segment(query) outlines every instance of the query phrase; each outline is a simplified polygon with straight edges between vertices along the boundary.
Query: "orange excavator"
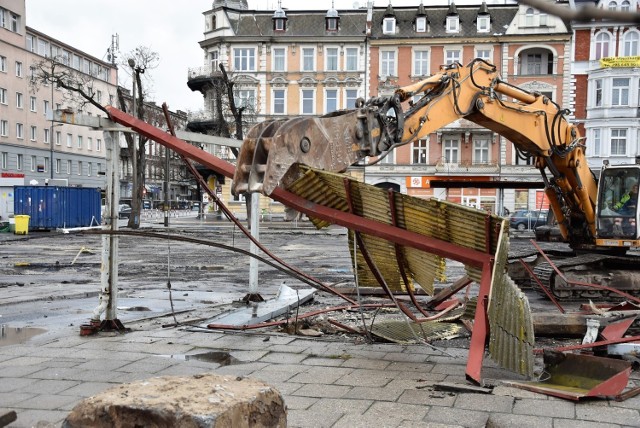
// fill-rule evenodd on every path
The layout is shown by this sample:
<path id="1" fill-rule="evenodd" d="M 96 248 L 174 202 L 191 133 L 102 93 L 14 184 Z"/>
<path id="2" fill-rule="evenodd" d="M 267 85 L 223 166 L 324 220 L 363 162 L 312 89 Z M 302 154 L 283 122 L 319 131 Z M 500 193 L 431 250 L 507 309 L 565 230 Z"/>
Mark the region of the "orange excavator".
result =
<path id="1" fill-rule="evenodd" d="M 266 121 L 253 127 L 244 142 L 239 156 L 232 187 L 234 193 L 258 192 L 268 195 L 278 186 L 285 187 L 301 176 L 300 165 L 333 172 L 343 172 L 350 166 L 371 157 L 383 157 L 395 148 L 425 137 L 452 122 L 464 118 L 504 136 L 520 150 L 535 158 L 535 165 L 540 172 L 559 233 L 575 252 L 575 256 L 561 263 L 567 274 L 575 280 L 595 281 L 634 294 L 640 294 L 640 259 L 633 254 L 640 246 L 638 223 L 637 186 L 640 181 L 640 165 L 605 165 L 597 179 L 587 164 L 585 140 L 576 126 L 566 120 L 567 111 L 544 95 L 526 91 L 501 80 L 494 65 L 477 58 L 466 66 L 457 63 L 441 67 L 440 72 L 419 82 L 396 90 L 392 96 L 358 100 L 355 109 L 340 111 L 317 117 L 301 117 L 285 120 Z M 573 286 L 547 266 L 537 266 L 538 273 L 558 298 L 580 298 L 594 291 Z"/>

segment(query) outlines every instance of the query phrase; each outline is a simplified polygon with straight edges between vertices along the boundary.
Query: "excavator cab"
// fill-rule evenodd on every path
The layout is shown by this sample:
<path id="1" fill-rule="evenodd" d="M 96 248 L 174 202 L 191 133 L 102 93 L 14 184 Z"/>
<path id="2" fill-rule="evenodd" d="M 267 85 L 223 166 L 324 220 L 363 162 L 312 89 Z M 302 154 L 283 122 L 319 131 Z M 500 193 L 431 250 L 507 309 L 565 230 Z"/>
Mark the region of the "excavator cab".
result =
<path id="1" fill-rule="evenodd" d="M 611 241 L 619 241 L 618 245 L 623 246 L 632 244 L 626 244 L 624 240 L 638 240 L 640 231 L 637 226 L 639 220 L 638 201 L 638 186 L 640 182 L 640 165 L 610 166 L 605 165 L 599 181 L 597 215 L 597 233 L 598 239 L 605 239 Z"/>

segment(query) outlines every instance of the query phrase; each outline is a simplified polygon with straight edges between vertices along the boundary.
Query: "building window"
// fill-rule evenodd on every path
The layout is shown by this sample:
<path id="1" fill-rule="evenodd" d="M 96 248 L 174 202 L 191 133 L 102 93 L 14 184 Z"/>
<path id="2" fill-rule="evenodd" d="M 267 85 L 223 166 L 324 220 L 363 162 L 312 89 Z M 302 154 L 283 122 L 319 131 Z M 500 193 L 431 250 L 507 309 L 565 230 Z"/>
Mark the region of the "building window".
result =
<path id="1" fill-rule="evenodd" d="M 18 92 L 16 92 L 16 107 L 21 109 L 22 107 L 23 109 L 23 94 Z"/>
<path id="2" fill-rule="evenodd" d="M 315 71 L 315 50 L 312 48 L 302 48 L 302 71 Z"/>
<path id="3" fill-rule="evenodd" d="M 285 90 L 281 89 L 273 90 L 273 114 L 285 114 Z"/>
<path id="4" fill-rule="evenodd" d="M 7 103 L 7 90 L 4 88 L 0 88 L 0 104 L 2 104 L 6 105 Z"/>
<path id="5" fill-rule="evenodd" d="M 67 174 L 69 175 L 71 174 L 72 166 L 72 162 L 71 160 L 67 160 Z"/>
<path id="6" fill-rule="evenodd" d="M 37 127 L 35 126 L 30 126 L 30 141 L 37 141 Z"/>
<path id="7" fill-rule="evenodd" d="M 638 56 L 638 46 L 639 36 L 637 31 L 628 31 L 624 37 L 624 56 Z"/>
<path id="8" fill-rule="evenodd" d="M 535 16 L 533 8 L 527 8 L 525 12 L 525 26 L 529 27 L 534 26 L 534 16 Z"/>
<path id="9" fill-rule="evenodd" d="M 0 7 L 0 28 L 6 28 L 6 15 L 7 11 L 4 9 Z"/>
<path id="10" fill-rule="evenodd" d="M 48 41 L 42 39 L 38 39 L 38 53 L 40 56 L 49 57 L 50 52 L 49 45 Z"/>
<path id="11" fill-rule="evenodd" d="M 274 30 L 277 31 L 285 31 L 286 27 L 286 19 L 282 18 L 278 18 L 274 19 Z"/>
<path id="12" fill-rule="evenodd" d="M 8 137 L 8 121 L 6 120 L 0 120 L 0 136 Z"/>
<path id="13" fill-rule="evenodd" d="M 427 76 L 429 73 L 429 51 L 419 50 L 414 52 L 414 76 Z"/>
<path id="14" fill-rule="evenodd" d="M 16 61 L 15 64 L 16 77 L 21 77 L 23 76 L 22 63 L 23 62 Z"/>
<path id="15" fill-rule="evenodd" d="M 255 96 L 255 90 L 251 89 L 243 89 L 235 91 L 234 97 L 235 99 L 236 107 L 242 107 L 252 109 L 250 110 L 255 110 L 255 103 L 256 105 Z"/>
<path id="16" fill-rule="evenodd" d="M 611 155 L 618 155 L 622 156 L 626 155 L 627 129 L 611 129 Z"/>
<path id="17" fill-rule="evenodd" d="M 19 171 L 23 170 L 23 155 L 21 154 L 17 154 L 16 159 L 16 169 Z"/>
<path id="18" fill-rule="evenodd" d="M 92 150 L 93 148 L 93 141 L 92 137 L 88 137 L 87 142 L 87 148 L 88 150 Z"/>
<path id="19" fill-rule="evenodd" d="M 354 109 L 356 106 L 356 101 L 358 97 L 358 91 L 355 89 L 347 89 L 345 92 L 345 99 L 346 103 L 345 108 L 350 109 Z"/>
<path id="20" fill-rule="evenodd" d="M 32 112 L 36 112 L 37 110 L 37 101 L 36 97 L 32 96 L 30 96 L 30 111 Z"/>
<path id="21" fill-rule="evenodd" d="M 477 21 L 477 31 L 480 32 L 489 32 L 490 28 L 490 16 L 486 15 L 482 15 L 484 16 L 478 16 Z"/>
<path id="22" fill-rule="evenodd" d="M 315 94 L 315 90 L 311 89 L 302 89 L 302 109 L 301 114 L 314 114 Z"/>
<path id="23" fill-rule="evenodd" d="M 448 16 L 446 19 L 446 32 L 451 33 L 455 33 L 459 32 L 459 16 L 455 15 L 457 16 Z"/>
<path id="24" fill-rule="evenodd" d="M 10 13 L 10 30 L 15 33 L 17 33 L 19 29 L 19 25 L 20 17 L 14 13 Z"/>
<path id="25" fill-rule="evenodd" d="M 629 106 L 629 78 L 614 78 L 612 86 L 612 106 Z"/>
<path id="26" fill-rule="evenodd" d="M 594 81 L 595 91 L 595 97 L 594 101 L 595 103 L 595 107 L 601 107 L 603 104 L 603 80 L 601 79 L 597 79 Z"/>
<path id="27" fill-rule="evenodd" d="M 49 165 L 50 161 L 48 157 L 44 157 L 44 168 L 43 172 L 48 172 L 49 170 Z"/>
<path id="28" fill-rule="evenodd" d="M 484 137 L 482 138 L 474 139 L 473 144 L 474 151 L 473 154 L 473 164 L 488 164 L 490 160 L 490 141 L 488 137 Z"/>
<path id="29" fill-rule="evenodd" d="M 92 172 L 93 166 L 91 162 L 89 162 L 88 165 L 87 176 L 92 176 Z"/>
<path id="30" fill-rule="evenodd" d="M 416 32 L 422 33 L 426 32 L 427 25 L 427 21 L 426 17 L 422 16 L 416 18 Z"/>
<path id="31" fill-rule="evenodd" d="M 17 123 L 16 126 L 16 138 L 19 139 L 24 139 L 24 127 L 22 123 Z"/>
<path id="32" fill-rule="evenodd" d="M 591 143 L 586 146 L 591 149 L 589 155 L 594 156 L 600 156 L 601 154 L 601 129 L 599 128 L 593 128 L 592 132 L 593 139 Z"/>
<path id="33" fill-rule="evenodd" d="M 49 101 L 45 100 L 43 101 L 43 105 L 44 115 L 46 116 L 49 112 Z"/>
<path id="34" fill-rule="evenodd" d="M 396 28 L 395 30 L 396 25 L 396 21 L 395 17 L 387 17 L 383 19 L 383 34 L 395 34 Z"/>
<path id="35" fill-rule="evenodd" d="M 345 65 L 346 71 L 356 71 L 358 68 L 358 48 L 346 48 L 346 63 Z"/>
<path id="36" fill-rule="evenodd" d="M 60 173 L 61 165 L 61 161 L 60 159 L 56 159 L 55 162 L 55 173 L 58 174 Z"/>
<path id="37" fill-rule="evenodd" d="M 30 170 L 31 172 L 35 172 L 36 168 L 37 161 L 37 157 L 34 155 L 33 154 L 30 158 Z"/>
<path id="38" fill-rule="evenodd" d="M 620 9 L 623 12 L 629 12 L 630 10 L 630 2 L 627 0 L 623 0 L 621 4 Z"/>
<path id="39" fill-rule="evenodd" d="M 78 149 L 82 149 L 83 147 L 83 137 L 79 135 L 77 137 L 77 147 Z"/>
<path id="40" fill-rule="evenodd" d="M 78 161 L 78 169 L 77 173 L 78 175 L 82 175 L 83 166 L 83 162 L 82 161 Z"/>
<path id="41" fill-rule="evenodd" d="M 72 134 L 67 134 L 67 147 L 72 147 Z"/>
<path id="42" fill-rule="evenodd" d="M 412 159 L 412 164 L 427 164 L 428 158 L 428 139 L 421 139 L 413 142 Z"/>
<path id="43" fill-rule="evenodd" d="M 446 54 L 445 63 L 446 65 L 450 65 L 456 63 L 461 63 L 462 58 L 461 57 L 461 50 L 457 49 L 453 50 L 446 50 Z"/>
<path id="44" fill-rule="evenodd" d="M 381 51 L 381 77 L 395 76 L 396 63 L 395 58 L 395 51 Z"/>
<path id="45" fill-rule="evenodd" d="M 325 97 L 326 101 L 326 105 L 325 110 L 326 113 L 330 113 L 336 111 L 338 107 L 338 95 L 337 97 L 338 92 L 337 89 L 328 89 L 327 88 Z"/>
<path id="46" fill-rule="evenodd" d="M 211 69 L 212 72 L 217 72 L 219 68 L 219 52 L 217 51 L 213 51 L 209 53 L 209 57 Z"/>
<path id="47" fill-rule="evenodd" d="M 477 48 L 476 51 L 476 58 L 478 58 L 491 62 L 491 49 Z"/>
<path id="48" fill-rule="evenodd" d="M 0 56 L 0 72 L 7 72 L 7 58 L 4 56 Z"/>
<path id="49" fill-rule="evenodd" d="M 286 70 L 285 62 L 285 54 L 286 52 L 284 48 L 274 48 L 273 51 L 273 71 L 281 72 Z"/>
<path id="50" fill-rule="evenodd" d="M 338 29 L 338 19 L 340 18 L 334 17 L 327 17 L 326 20 L 326 30 L 329 31 L 337 31 Z"/>
<path id="51" fill-rule="evenodd" d="M 609 56 L 610 34 L 603 32 L 601 32 L 595 36 L 595 59 L 598 60 Z"/>
<path id="52" fill-rule="evenodd" d="M 542 60 L 542 54 L 536 53 L 538 54 L 527 54 L 526 57 L 527 61 L 526 74 L 529 75 L 537 75 L 541 74 Z"/>
<path id="53" fill-rule="evenodd" d="M 102 142 L 101 139 L 97 139 L 96 142 L 96 151 L 101 151 Z"/>
<path id="54" fill-rule="evenodd" d="M 50 130 L 49 128 L 45 128 L 44 131 L 44 137 L 43 139 L 45 144 L 49 144 L 50 142 Z"/>
<path id="55" fill-rule="evenodd" d="M 608 9 L 611 11 L 616 11 L 617 9 L 617 2 L 615 1 L 610 1 L 608 4 Z"/>
<path id="56" fill-rule="evenodd" d="M 338 69 L 338 48 L 326 48 L 326 71 L 337 71 Z"/>
<path id="57" fill-rule="evenodd" d="M 60 131 L 56 131 L 55 140 L 55 144 L 59 146 L 60 144 L 61 146 L 61 133 Z"/>
<path id="58" fill-rule="evenodd" d="M 2 152 L 1 157 L 1 167 L 4 171 L 5 170 L 8 168 L 8 153 L 6 152 Z"/>
<path id="59" fill-rule="evenodd" d="M 453 138 L 445 138 L 443 142 L 443 153 L 444 159 L 446 163 L 458 163 L 459 143 L 459 139 Z"/>
<path id="60" fill-rule="evenodd" d="M 238 71 L 255 71 L 255 49 L 251 48 L 235 48 L 234 51 L 234 69 Z"/>
<path id="61" fill-rule="evenodd" d="M 391 165 L 395 164 L 395 149 L 393 149 L 386 154 L 379 163 L 381 165 Z"/>

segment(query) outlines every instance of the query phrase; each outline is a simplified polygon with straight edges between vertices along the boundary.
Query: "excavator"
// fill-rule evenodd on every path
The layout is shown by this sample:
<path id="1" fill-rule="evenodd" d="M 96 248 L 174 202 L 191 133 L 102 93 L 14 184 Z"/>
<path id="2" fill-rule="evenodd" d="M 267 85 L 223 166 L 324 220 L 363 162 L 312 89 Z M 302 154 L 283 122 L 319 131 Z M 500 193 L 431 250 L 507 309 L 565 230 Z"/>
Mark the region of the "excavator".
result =
<path id="1" fill-rule="evenodd" d="M 577 126 L 567 120 L 568 111 L 540 93 L 526 91 L 501 79 L 495 66 L 482 59 L 476 59 L 465 66 L 458 63 L 442 66 L 439 72 L 423 80 L 396 90 L 392 96 L 358 99 L 354 109 L 339 111 L 322 116 L 266 121 L 256 125 L 250 130 L 239 154 L 232 186 L 233 194 L 259 192 L 268 196 L 277 186 L 285 187 L 301 177 L 303 165 L 324 171 L 343 172 L 352 165 L 374 158 L 381 159 L 394 149 L 422 138 L 455 121 L 463 118 L 495 132 L 512 142 L 516 148 L 535 159 L 535 166 L 540 172 L 555 224 L 563 241 L 569 243 L 573 256 L 558 262 L 562 275 L 547 262 L 535 265 L 535 273 L 558 299 L 578 299 L 610 292 L 574 285 L 585 281 L 600 284 L 640 296 L 640 258 L 635 254 L 640 246 L 638 223 L 637 190 L 640 179 L 640 164 L 609 165 L 606 161 L 598 178 L 590 169 L 585 155 L 586 143 Z"/>

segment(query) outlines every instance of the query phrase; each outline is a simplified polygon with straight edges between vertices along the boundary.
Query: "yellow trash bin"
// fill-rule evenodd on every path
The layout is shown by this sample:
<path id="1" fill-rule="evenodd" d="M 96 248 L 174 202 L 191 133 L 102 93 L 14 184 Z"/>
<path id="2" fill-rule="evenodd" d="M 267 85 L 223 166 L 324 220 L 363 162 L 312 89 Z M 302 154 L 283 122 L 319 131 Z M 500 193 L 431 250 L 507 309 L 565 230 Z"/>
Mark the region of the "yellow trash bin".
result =
<path id="1" fill-rule="evenodd" d="M 28 234 L 30 216 L 28 215 L 15 215 L 15 234 Z"/>

